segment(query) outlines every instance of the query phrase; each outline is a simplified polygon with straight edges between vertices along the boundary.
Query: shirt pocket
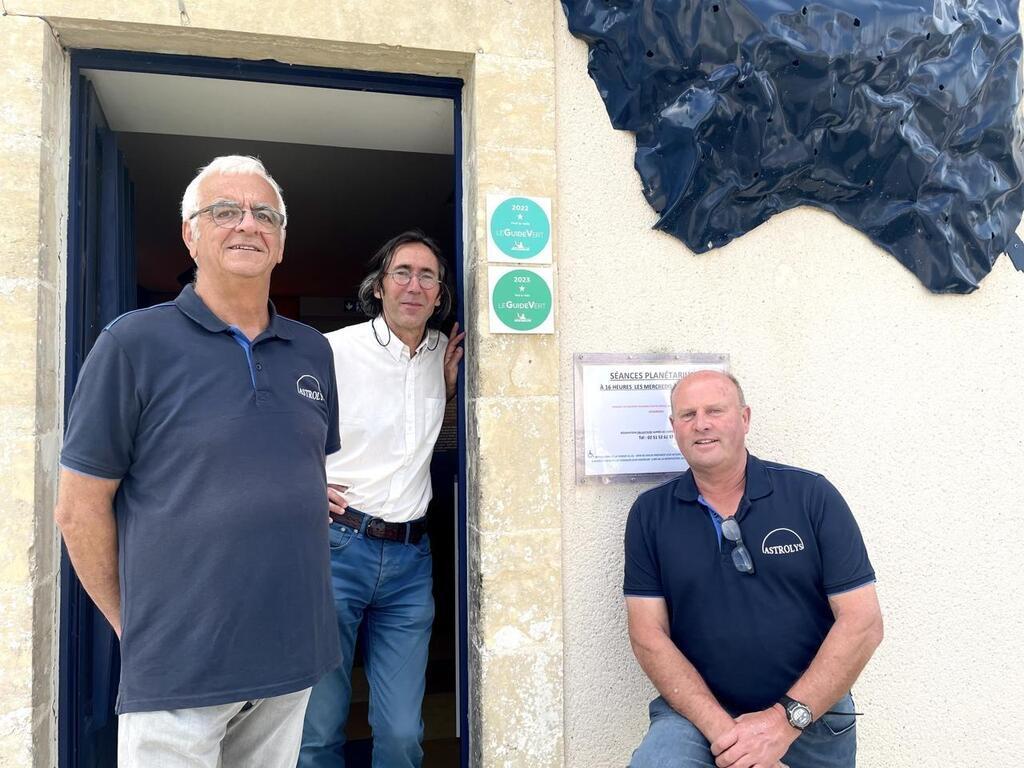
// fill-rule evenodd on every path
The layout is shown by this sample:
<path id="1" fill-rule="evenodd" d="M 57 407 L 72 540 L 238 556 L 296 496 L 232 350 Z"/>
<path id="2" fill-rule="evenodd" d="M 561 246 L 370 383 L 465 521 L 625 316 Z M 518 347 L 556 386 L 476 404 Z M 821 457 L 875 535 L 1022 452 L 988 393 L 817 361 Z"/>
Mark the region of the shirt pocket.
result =
<path id="1" fill-rule="evenodd" d="M 339 416 L 339 423 L 341 434 L 351 436 L 349 437 L 362 436 L 369 430 L 368 419 L 364 416 L 347 413 L 343 411 Z"/>
<path id="2" fill-rule="evenodd" d="M 446 398 L 424 397 L 423 419 L 423 423 L 420 427 L 420 431 L 431 444 L 436 440 L 443 422 L 445 408 L 447 403 Z"/>

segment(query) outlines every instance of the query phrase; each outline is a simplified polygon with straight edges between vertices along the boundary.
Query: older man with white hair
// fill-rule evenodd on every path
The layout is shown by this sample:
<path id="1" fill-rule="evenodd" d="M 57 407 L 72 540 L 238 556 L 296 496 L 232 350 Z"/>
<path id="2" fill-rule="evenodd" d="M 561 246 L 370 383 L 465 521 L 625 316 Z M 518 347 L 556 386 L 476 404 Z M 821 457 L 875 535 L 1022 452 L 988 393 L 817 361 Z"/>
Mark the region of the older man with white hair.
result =
<path id="1" fill-rule="evenodd" d="M 232 155 L 215 159 L 189 184 L 182 201 L 182 238 L 197 267 L 196 278 L 174 301 L 122 315 L 103 330 L 82 369 L 69 412 L 56 517 L 80 581 L 121 640 L 122 665 L 118 698 L 119 766 L 158 768 L 257 766 L 272 768 L 295 765 L 309 688 L 341 660 L 330 582 L 325 457 L 339 448 L 337 391 L 330 345 L 317 331 L 278 315 L 269 301 L 270 275 L 284 253 L 286 211 L 279 187 L 257 159 Z"/>

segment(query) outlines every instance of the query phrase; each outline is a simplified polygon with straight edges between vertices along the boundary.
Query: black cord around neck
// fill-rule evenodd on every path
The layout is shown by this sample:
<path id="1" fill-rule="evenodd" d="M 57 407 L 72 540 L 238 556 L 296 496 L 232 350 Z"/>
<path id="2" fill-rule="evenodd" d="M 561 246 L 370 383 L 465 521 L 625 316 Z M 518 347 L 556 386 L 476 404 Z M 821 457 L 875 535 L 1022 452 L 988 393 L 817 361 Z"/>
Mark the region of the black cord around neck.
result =
<path id="1" fill-rule="evenodd" d="M 387 348 L 392 340 L 392 332 L 382 306 L 381 313 L 377 316 L 383 318 L 388 332 L 387 341 L 382 341 L 378 334 L 375 322 L 377 318 L 371 319 L 371 326 L 377 343 L 382 347 Z M 439 344 L 440 336 L 440 331 L 436 329 L 431 329 L 427 328 L 424 332 L 424 337 L 429 336 L 431 330 L 434 330 L 434 339 L 432 345 L 428 344 L 426 348 L 427 352 L 436 350 Z M 421 338 L 420 345 L 424 339 Z M 410 352 L 415 352 L 415 350 L 410 350 Z"/>
<path id="2" fill-rule="evenodd" d="M 383 313 L 383 309 L 382 308 L 381 313 L 378 317 L 384 317 L 385 325 L 388 331 L 388 336 L 387 341 L 381 341 L 376 328 L 376 317 L 371 320 L 371 325 L 376 341 L 381 347 L 386 348 L 389 346 L 392 336 L 390 326 L 387 322 L 387 320 Z"/>

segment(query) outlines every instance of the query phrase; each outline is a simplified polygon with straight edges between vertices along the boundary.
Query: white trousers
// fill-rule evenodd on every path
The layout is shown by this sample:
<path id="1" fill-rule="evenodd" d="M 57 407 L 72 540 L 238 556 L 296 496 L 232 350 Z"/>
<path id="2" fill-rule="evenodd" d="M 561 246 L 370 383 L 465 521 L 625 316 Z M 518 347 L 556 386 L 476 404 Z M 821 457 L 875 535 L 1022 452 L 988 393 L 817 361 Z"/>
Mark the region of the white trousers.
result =
<path id="1" fill-rule="evenodd" d="M 294 768 L 299 751 L 305 710 L 311 688 L 298 692 L 270 698 L 205 707 L 122 714 L 118 720 L 118 768 Z"/>

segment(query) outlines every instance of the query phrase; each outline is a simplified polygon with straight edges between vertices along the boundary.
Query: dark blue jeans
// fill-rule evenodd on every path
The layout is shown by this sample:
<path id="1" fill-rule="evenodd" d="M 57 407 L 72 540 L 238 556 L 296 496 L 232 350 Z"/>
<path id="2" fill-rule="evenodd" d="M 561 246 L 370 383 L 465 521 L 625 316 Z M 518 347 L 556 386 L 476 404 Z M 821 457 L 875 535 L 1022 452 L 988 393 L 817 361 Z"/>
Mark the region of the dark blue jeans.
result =
<path id="1" fill-rule="evenodd" d="M 716 768 L 708 742 L 697 728 L 673 709 L 659 696 L 650 705 L 651 728 L 631 758 L 629 768 Z M 855 716 L 845 714 L 826 714 L 811 724 L 791 746 L 781 761 L 789 768 L 856 768 L 856 737 Z M 853 698 L 848 694 L 830 709 L 840 712 L 854 712 Z"/>
<path id="2" fill-rule="evenodd" d="M 365 622 L 365 669 L 370 687 L 369 720 L 373 733 L 373 768 L 417 768 L 421 767 L 423 725 L 421 715 L 430 632 L 434 614 L 430 545 L 426 535 L 415 545 L 370 538 L 334 522 L 330 530 L 332 578 L 342 650 L 342 665 L 314 686 L 306 712 L 298 768 L 344 768 L 343 749 L 352 688 L 351 673 L 356 638 L 360 624 Z"/>

